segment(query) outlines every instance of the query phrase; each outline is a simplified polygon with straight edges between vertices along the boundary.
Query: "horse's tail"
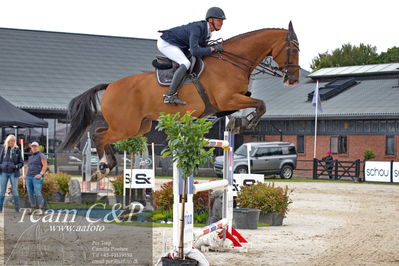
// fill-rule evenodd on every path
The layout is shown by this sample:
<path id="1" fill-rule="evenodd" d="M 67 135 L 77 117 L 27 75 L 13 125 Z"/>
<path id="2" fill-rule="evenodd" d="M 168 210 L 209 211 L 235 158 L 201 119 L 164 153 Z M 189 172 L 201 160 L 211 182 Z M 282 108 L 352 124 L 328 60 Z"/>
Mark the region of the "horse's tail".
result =
<path id="1" fill-rule="evenodd" d="M 82 136 L 88 127 L 91 125 L 95 118 L 98 111 L 97 102 L 97 96 L 96 98 L 98 92 L 107 88 L 108 84 L 99 84 L 76 97 L 71 100 L 68 107 L 68 119 L 70 122 L 70 128 L 65 140 L 61 145 L 60 149 L 63 150 L 71 148 Z"/>

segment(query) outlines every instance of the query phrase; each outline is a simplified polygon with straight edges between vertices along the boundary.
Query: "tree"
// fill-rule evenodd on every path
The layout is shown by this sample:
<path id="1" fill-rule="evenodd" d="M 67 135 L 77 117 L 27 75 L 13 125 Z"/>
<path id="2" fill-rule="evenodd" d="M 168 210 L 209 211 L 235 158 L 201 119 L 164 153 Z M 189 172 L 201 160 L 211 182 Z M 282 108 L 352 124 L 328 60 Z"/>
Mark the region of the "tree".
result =
<path id="1" fill-rule="evenodd" d="M 162 151 L 162 156 L 165 157 L 171 155 L 173 162 L 177 162 L 177 167 L 180 168 L 183 174 L 183 196 L 181 200 L 181 208 L 179 217 L 180 223 L 180 237 L 178 254 L 178 258 L 183 259 L 184 255 L 184 224 L 185 204 L 187 197 L 186 186 L 188 177 L 194 173 L 198 168 L 201 165 L 212 159 L 213 155 L 213 148 L 206 150 L 204 148 L 208 143 L 204 136 L 209 131 L 212 126 L 212 122 L 208 122 L 203 118 L 197 119 L 199 118 L 192 117 L 193 111 L 188 111 L 183 115 L 181 117 L 180 113 L 172 114 L 168 114 L 162 113 L 158 120 L 157 129 L 164 131 L 167 136 L 168 143 L 168 147 Z"/>
<path id="2" fill-rule="evenodd" d="M 333 50 L 331 54 L 328 51 L 324 53 L 320 54 L 312 60 L 311 69 L 315 71 L 322 68 L 329 67 L 336 67 L 356 65 L 376 64 L 379 63 L 379 56 L 377 52 L 376 53 L 377 48 L 368 44 L 367 45 L 362 43 L 358 46 L 353 46 L 349 44 L 345 44 L 340 48 Z"/>
<path id="3" fill-rule="evenodd" d="M 393 47 L 388 49 L 387 50 L 387 51 L 380 54 L 378 58 L 379 63 L 395 63 L 399 62 L 399 47 Z"/>
<path id="4" fill-rule="evenodd" d="M 146 137 L 141 135 L 134 138 L 130 138 L 114 143 L 114 147 L 118 150 L 122 152 L 126 152 L 131 155 L 130 156 L 130 167 L 131 171 L 133 171 L 133 166 L 134 158 L 136 154 L 142 153 L 146 150 L 147 144 L 147 139 Z M 131 190 L 132 180 L 130 183 L 129 197 L 128 201 L 130 204 L 131 198 Z M 132 177 L 132 173 L 130 175 L 131 179 Z"/>

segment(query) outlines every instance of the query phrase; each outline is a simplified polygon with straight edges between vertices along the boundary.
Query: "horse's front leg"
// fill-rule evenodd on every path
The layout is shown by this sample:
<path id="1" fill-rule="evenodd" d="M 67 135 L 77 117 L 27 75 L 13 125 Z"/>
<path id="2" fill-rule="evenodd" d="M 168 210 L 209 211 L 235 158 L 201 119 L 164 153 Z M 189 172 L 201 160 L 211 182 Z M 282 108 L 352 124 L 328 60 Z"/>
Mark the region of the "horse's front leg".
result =
<path id="1" fill-rule="evenodd" d="M 263 101 L 259 99 L 253 98 L 240 94 L 234 94 L 231 99 L 231 103 L 237 107 L 234 108 L 241 110 L 241 109 L 250 108 L 255 108 L 255 111 L 252 112 L 242 119 L 242 121 L 241 126 L 247 128 L 247 129 L 251 129 L 255 128 L 258 123 L 263 115 L 266 111 L 266 107 L 264 102 Z"/>

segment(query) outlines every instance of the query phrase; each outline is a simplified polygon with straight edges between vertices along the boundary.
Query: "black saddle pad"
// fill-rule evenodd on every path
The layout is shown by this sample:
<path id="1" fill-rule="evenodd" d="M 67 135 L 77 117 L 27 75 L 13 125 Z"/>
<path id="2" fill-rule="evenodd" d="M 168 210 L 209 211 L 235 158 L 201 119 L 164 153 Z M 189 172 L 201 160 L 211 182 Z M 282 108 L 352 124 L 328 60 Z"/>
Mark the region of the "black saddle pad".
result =
<path id="1" fill-rule="evenodd" d="M 156 70 L 156 74 L 157 80 L 160 85 L 166 86 L 170 86 L 174 73 L 179 66 L 176 62 L 174 62 L 168 58 L 159 56 L 158 55 L 152 63 Z M 205 65 L 202 59 L 198 57 L 191 57 L 190 62 L 191 60 L 191 65 L 188 74 L 193 74 L 198 77 L 202 74 Z M 191 80 L 186 78 L 184 83 L 191 83 Z"/>

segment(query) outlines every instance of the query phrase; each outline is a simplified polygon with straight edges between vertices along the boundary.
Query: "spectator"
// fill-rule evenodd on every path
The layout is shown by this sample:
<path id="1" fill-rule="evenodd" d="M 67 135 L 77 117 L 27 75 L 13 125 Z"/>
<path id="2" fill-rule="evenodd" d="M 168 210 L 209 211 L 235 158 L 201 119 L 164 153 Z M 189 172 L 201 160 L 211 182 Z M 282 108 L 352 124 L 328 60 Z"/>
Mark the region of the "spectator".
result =
<path id="1" fill-rule="evenodd" d="M 44 175 L 47 168 L 47 161 L 45 155 L 39 151 L 39 144 L 36 142 L 31 143 L 32 154 L 29 158 L 28 167 L 26 171 L 27 188 L 30 202 L 32 208 L 30 212 L 31 214 L 36 207 L 40 208 L 38 214 L 43 214 L 44 200 L 42 194 L 42 186 L 44 179 Z"/>
<path id="2" fill-rule="evenodd" d="M 5 195 L 7 189 L 8 181 L 10 179 L 12 193 L 16 212 L 19 212 L 19 205 L 18 182 L 20 174 L 20 170 L 23 166 L 23 162 L 21 152 L 18 147 L 16 143 L 16 139 L 14 135 L 8 135 L 3 145 L 0 146 L 0 202 L 0 212 L 2 212 Z"/>
<path id="3" fill-rule="evenodd" d="M 334 164 L 334 160 L 332 156 L 330 151 L 328 151 L 326 152 L 327 156 L 321 159 L 325 162 L 325 168 L 329 176 L 329 179 L 333 179 L 333 177 L 332 173 Z"/>

